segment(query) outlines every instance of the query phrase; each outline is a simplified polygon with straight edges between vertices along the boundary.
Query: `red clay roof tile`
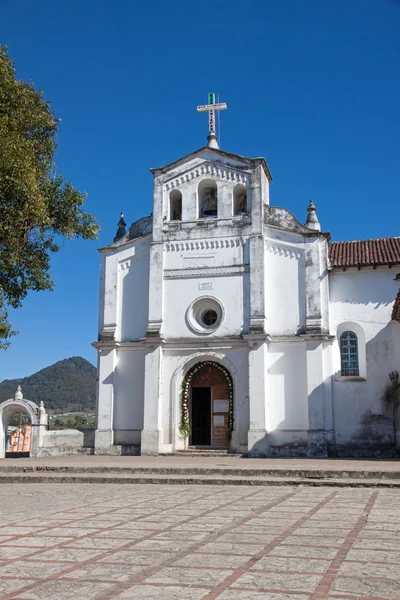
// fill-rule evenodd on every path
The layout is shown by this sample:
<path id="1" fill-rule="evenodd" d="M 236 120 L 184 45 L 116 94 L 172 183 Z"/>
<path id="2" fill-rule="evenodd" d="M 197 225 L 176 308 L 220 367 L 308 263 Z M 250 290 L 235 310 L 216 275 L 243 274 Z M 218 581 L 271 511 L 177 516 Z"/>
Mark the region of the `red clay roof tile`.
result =
<path id="1" fill-rule="evenodd" d="M 329 245 L 329 256 L 332 268 L 341 268 L 352 267 L 400 265 L 400 237 L 394 238 L 387 238 L 363 240 L 357 241 L 331 242 Z"/>

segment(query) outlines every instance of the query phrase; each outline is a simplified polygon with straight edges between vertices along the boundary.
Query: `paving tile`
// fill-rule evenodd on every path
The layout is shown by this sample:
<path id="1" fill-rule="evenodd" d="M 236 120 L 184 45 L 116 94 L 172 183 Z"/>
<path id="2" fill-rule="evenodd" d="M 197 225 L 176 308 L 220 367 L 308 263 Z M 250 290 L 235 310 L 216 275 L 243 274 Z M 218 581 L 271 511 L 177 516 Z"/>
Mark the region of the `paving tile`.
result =
<path id="1" fill-rule="evenodd" d="M 25 536 L 19 539 L 10 541 L 3 544 L 1 547 L 11 546 L 16 547 L 40 547 L 49 547 L 57 545 L 73 539 L 74 538 L 65 538 L 46 536 Z"/>
<path id="2" fill-rule="evenodd" d="M 293 534 L 285 538 L 285 543 L 295 545 L 307 546 L 305 545 L 334 547 L 339 548 L 343 543 L 345 538 L 341 537 L 329 537 L 329 538 L 322 536 L 314 537 L 310 536 L 296 535 Z"/>
<path id="3" fill-rule="evenodd" d="M 128 580 L 135 575 L 141 572 L 145 567 L 139 565 L 137 566 L 125 564 L 115 565 L 110 565 L 106 563 L 96 563 L 98 562 L 86 565 L 71 572 L 65 575 L 62 579 L 83 579 L 101 581 L 108 581 L 123 582 Z"/>
<path id="4" fill-rule="evenodd" d="M 190 554 L 174 562 L 174 565 L 178 566 L 197 567 L 201 567 L 230 568 L 234 569 L 243 566 L 252 556 L 236 555 L 202 554 Z"/>
<path id="5" fill-rule="evenodd" d="M 323 576 L 315 575 L 294 574 L 282 573 L 266 573 L 254 571 L 250 571 L 238 578 L 233 587 L 238 587 L 262 589 L 269 589 L 287 591 L 296 591 L 313 592 Z"/>
<path id="6" fill-rule="evenodd" d="M 357 577 L 380 577 L 380 578 L 397 580 L 399 582 L 398 587 L 400 594 L 400 572 L 398 564 L 382 564 L 369 562 L 365 563 L 345 561 L 340 567 L 338 573 L 340 575 L 345 575 Z"/>
<path id="7" fill-rule="evenodd" d="M 37 561 L 26 561 L 20 560 L 18 561 L 0 566 L 0 577 L 11 576 L 38 579 L 48 577 L 60 572 L 63 570 L 71 567 L 71 563 L 49 563 Z"/>
<path id="8" fill-rule="evenodd" d="M 10 536 L 25 535 L 31 533 L 38 532 L 45 527 L 16 526 L 6 526 L 0 528 L 0 535 L 5 536 Z"/>
<path id="9" fill-rule="evenodd" d="M 115 584 L 106 583 L 66 582 L 59 580 L 40 584 L 32 590 L 22 593 L 14 598 L 29 600 L 76 600 L 81 599 L 89 600 L 97 598 L 101 595 L 109 593 L 116 588 Z"/>
<path id="10" fill-rule="evenodd" d="M 251 570 L 257 570 L 262 569 L 274 571 L 295 571 L 307 573 L 310 572 L 322 573 L 326 572 L 330 565 L 331 561 L 327 560 L 307 559 L 279 557 L 268 555 L 259 560 L 252 566 Z"/>
<path id="11" fill-rule="evenodd" d="M 319 559 L 332 560 L 336 555 L 338 551 L 338 548 L 314 547 L 307 546 L 287 545 L 286 543 L 278 546 L 268 553 L 268 556 L 288 556 L 315 559 Z"/>
<path id="12" fill-rule="evenodd" d="M 90 536 L 103 539 L 125 539 L 124 543 L 128 543 L 128 541 L 145 537 L 152 535 L 152 531 L 127 529 L 120 528 L 122 529 L 112 529 L 107 531 L 103 531 Z"/>
<path id="13" fill-rule="evenodd" d="M 66 543 L 63 540 L 64 547 L 71 548 L 83 548 L 94 549 L 98 548 L 100 549 L 119 548 L 128 544 L 132 542 L 132 539 L 124 539 L 120 537 L 116 538 L 102 537 L 86 537 L 84 538 L 76 539 L 72 539 Z M 62 540 L 58 540 L 59 542 Z"/>
<path id="14" fill-rule="evenodd" d="M 217 597 L 218 600 L 307 600 L 311 597 L 309 595 L 299 594 L 271 593 L 267 592 L 261 592 L 247 591 L 237 590 L 230 588 Z"/>
<path id="15" fill-rule="evenodd" d="M 391 552 L 387 552 L 380 550 L 365 550 L 351 549 L 347 555 L 346 560 L 359 561 L 379 562 L 400 564 L 400 544 L 396 547 L 398 551 Z"/>
<path id="16" fill-rule="evenodd" d="M 9 594 L 17 591 L 24 587 L 28 584 L 28 582 L 23 580 L 14 580 L 11 579 L 7 580 L 0 580 L 0 598 L 1 598 L 7 594 Z"/>
<path id="17" fill-rule="evenodd" d="M 162 569 L 157 573 L 147 578 L 145 581 L 150 583 L 173 584 L 177 584 L 206 585 L 213 586 L 217 585 L 227 577 L 231 575 L 233 571 L 225 569 L 211 569 L 201 568 L 197 569 L 188 567 L 167 567 Z"/>
<path id="18" fill-rule="evenodd" d="M 209 593 L 210 590 L 191 587 L 168 586 L 168 587 L 148 585 L 136 585 L 116 596 L 116 600 L 128 600 L 132 599 L 139 600 L 199 600 Z"/>
<path id="19" fill-rule="evenodd" d="M 36 548 L 24 547 L 16 547 L 4 546 L 0 546 L 0 560 L 7 559 L 22 557 L 23 556 L 30 553 L 35 552 Z"/>
<path id="20" fill-rule="evenodd" d="M 184 549 L 188 549 L 194 544 L 190 542 L 186 542 L 170 540 L 152 539 L 144 540 L 135 544 L 135 549 L 142 550 L 161 550 L 167 552 L 176 552 L 180 551 Z"/>
<path id="21" fill-rule="evenodd" d="M 382 598 L 390 600 L 399 600 L 399 582 L 391 580 L 382 580 L 363 578 L 344 578 L 337 576 L 333 582 L 330 592 L 335 594 L 340 593 L 352 595 L 356 596 L 358 598 L 366 597 L 371 598 Z"/>
<path id="22" fill-rule="evenodd" d="M 210 532 L 203 532 L 187 531 L 181 530 L 183 531 L 177 531 L 173 529 L 167 531 L 161 532 L 153 536 L 155 540 L 156 539 L 160 539 L 183 540 L 185 541 L 190 540 L 198 541 L 203 540 L 210 536 Z"/>
<path id="23" fill-rule="evenodd" d="M 88 529 L 83 527 L 57 527 L 51 529 L 47 532 L 49 536 L 56 537 L 79 537 L 90 534 L 94 534 L 99 530 L 92 528 Z"/>
<path id="24" fill-rule="evenodd" d="M 400 550 L 400 544 L 399 540 L 365 539 L 358 539 L 354 542 L 353 547 L 355 549 L 360 549 L 364 548 L 368 549 L 395 550 Z"/>
<path id="25" fill-rule="evenodd" d="M 137 550 L 124 550 L 111 553 L 101 559 L 98 560 L 97 563 L 115 563 L 139 565 L 154 565 L 165 560 L 166 556 L 164 552 L 139 551 Z"/>
<path id="26" fill-rule="evenodd" d="M 273 535 L 262 533 L 243 533 L 229 532 L 219 536 L 218 539 L 220 541 L 229 541 L 243 543 L 251 543 L 260 544 L 264 546 L 277 538 L 279 534 Z"/>
<path id="27" fill-rule="evenodd" d="M 256 554 L 264 549 L 264 545 L 246 544 L 242 544 L 234 542 L 222 542 L 218 541 L 216 542 L 211 542 L 202 546 L 196 551 L 203 553 L 213 554 L 217 553 L 222 554 L 239 555 L 243 555 L 247 556 Z M 219 540 L 222 538 L 217 538 Z"/>
<path id="28" fill-rule="evenodd" d="M 63 548 L 50 549 L 35 556 L 32 556 L 30 560 L 62 561 L 66 561 L 83 562 L 90 559 L 101 555 L 103 551 L 85 549 L 67 548 L 63 547 Z"/>

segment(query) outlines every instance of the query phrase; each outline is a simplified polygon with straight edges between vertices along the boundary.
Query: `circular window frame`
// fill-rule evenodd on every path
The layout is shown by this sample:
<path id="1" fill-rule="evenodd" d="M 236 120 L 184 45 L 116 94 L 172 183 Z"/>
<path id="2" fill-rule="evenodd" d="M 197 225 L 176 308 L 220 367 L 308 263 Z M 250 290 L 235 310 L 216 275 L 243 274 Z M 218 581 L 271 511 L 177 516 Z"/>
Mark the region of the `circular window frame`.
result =
<path id="1" fill-rule="evenodd" d="M 197 298 L 189 307 L 186 316 L 187 325 L 195 333 L 203 335 L 208 335 L 216 331 L 221 325 L 225 316 L 225 312 L 221 303 L 215 298 L 211 296 L 202 296 L 204 297 Z M 206 325 L 202 319 L 204 314 L 209 311 L 214 311 L 218 317 L 213 325 Z"/>

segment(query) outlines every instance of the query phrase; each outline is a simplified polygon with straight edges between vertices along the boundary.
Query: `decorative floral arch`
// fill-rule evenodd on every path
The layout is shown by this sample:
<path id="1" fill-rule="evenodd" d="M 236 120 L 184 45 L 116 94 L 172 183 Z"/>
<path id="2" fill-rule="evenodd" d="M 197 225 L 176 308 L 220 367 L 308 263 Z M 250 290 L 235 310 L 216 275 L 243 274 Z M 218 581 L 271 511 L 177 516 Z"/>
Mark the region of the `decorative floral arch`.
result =
<path id="1" fill-rule="evenodd" d="M 190 429 L 188 405 L 188 401 L 191 381 L 194 375 L 207 367 L 211 366 L 220 370 L 227 380 L 229 395 L 229 431 L 232 432 L 233 428 L 233 382 L 232 377 L 228 369 L 216 362 L 210 360 L 206 360 L 195 364 L 185 375 L 182 382 L 181 393 L 181 410 L 179 432 L 184 439 L 188 438 L 190 433 Z"/>

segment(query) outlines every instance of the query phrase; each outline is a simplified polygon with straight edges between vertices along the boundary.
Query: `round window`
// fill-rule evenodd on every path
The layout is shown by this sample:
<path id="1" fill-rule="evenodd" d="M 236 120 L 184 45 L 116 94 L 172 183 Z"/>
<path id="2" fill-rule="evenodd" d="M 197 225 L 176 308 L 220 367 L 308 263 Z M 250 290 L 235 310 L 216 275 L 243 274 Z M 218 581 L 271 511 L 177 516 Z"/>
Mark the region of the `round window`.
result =
<path id="1" fill-rule="evenodd" d="M 222 322 L 224 315 L 223 307 L 221 305 L 215 298 L 209 297 L 202 297 L 194 301 L 187 310 L 186 321 L 189 328 L 196 333 L 207 335 L 215 331 L 219 327 Z"/>
<path id="2" fill-rule="evenodd" d="M 203 323 L 203 324 L 209 327 L 214 325 L 218 319 L 218 316 L 216 311 L 212 310 L 207 310 L 202 314 L 201 319 Z"/>

